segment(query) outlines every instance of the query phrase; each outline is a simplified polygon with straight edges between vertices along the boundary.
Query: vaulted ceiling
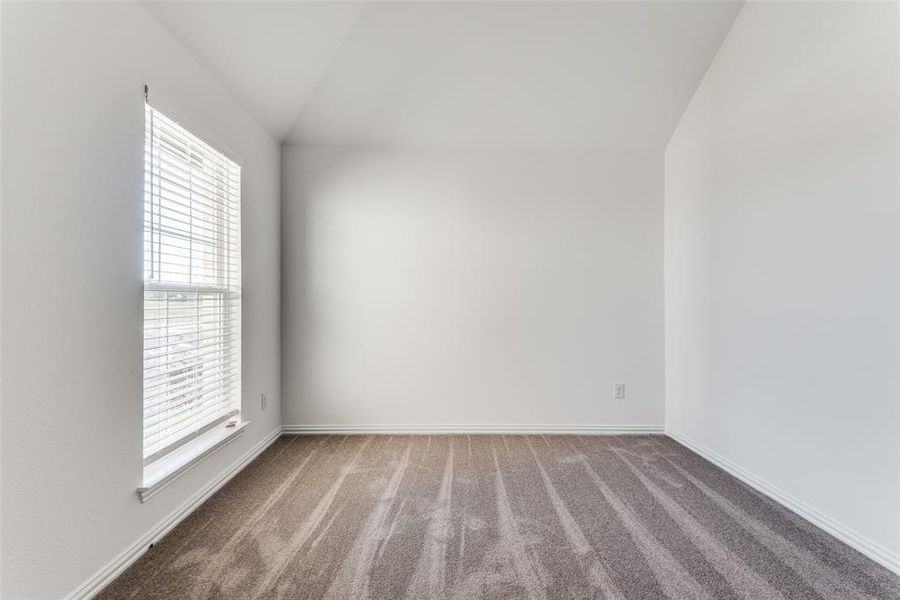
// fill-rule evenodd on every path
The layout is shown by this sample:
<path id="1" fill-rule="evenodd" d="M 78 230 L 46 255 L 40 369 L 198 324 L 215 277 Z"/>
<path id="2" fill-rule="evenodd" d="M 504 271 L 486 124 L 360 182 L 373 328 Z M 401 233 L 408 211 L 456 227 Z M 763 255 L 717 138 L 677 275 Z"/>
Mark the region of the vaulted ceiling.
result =
<path id="1" fill-rule="evenodd" d="M 611 149 L 663 147 L 740 8 L 740 1 L 546 2 L 473 1 L 361 2 L 145 2 L 144 6 L 189 52 L 227 87 L 275 138 L 290 143 L 430 147 L 604 148 Z"/>

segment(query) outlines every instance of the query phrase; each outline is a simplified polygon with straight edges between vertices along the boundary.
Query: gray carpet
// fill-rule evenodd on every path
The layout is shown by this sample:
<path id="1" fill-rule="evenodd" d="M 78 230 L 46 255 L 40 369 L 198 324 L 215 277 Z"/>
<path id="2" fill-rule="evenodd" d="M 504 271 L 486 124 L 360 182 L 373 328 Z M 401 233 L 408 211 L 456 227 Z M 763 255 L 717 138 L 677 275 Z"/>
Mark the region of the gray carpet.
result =
<path id="1" fill-rule="evenodd" d="M 899 578 L 664 436 L 422 436 L 299 436 L 280 439 L 110 585 L 99 598 L 306 598 L 345 599 L 458 598 L 713 599 L 900 598 Z"/>

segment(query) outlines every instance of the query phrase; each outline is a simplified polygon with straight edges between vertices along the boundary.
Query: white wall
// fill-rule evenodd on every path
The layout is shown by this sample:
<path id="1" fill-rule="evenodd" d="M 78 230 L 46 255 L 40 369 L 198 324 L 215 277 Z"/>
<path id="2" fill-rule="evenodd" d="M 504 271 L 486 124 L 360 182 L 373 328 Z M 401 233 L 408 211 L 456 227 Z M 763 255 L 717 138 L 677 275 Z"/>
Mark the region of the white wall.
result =
<path id="1" fill-rule="evenodd" d="M 283 157 L 283 346 L 284 424 L 289 425 L 457 425 L 663 425 L 662 154 L 634 158 L 582 153 L 504 153 L 288 146 Z M 613 400 L 613 383 L 627 383 L 627 400 Z"/>
<path id="2" fill-rule="evenodd" d="M 900 399 L 898 395 L 898 273 L 898 5 L 891 3 L 753 3 L 744 7 L 671 140 L 666 153 L 666 427 L 703 446 L 846 528 L 857 541 L 900 561 Z"/>
<path id="3" fill-rule="evenodd" d="M 2 4 L 3 165 L 2 412 L 2 598 L 59 598 L 73 590 L 280 425 L 279 320 L 279 147 L 138 5 L 129 3 Z M 152 102 L 209 140 L 235 154 L 243 166 L 244 413 L 253 423 L 233 444 L 223 448 L 142 506 L 134 490 L 141 482 L 141 409 L 143 114 L 142 85 L 149 82 Z M 269 410 L 260 414 L 258 395 L 269 391 Z"/>

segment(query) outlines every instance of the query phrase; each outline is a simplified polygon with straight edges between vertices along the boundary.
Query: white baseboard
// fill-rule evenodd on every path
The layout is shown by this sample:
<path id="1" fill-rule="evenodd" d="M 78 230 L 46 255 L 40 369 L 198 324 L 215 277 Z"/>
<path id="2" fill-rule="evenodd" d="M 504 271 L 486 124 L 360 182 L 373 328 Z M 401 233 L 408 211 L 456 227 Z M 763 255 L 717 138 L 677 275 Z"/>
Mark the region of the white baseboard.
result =
<path id="1" fill-rule="evenodd" d="M 814 508 L 747 470 L 739 466 L 699 443 L 669 428 L 666 431 L 666 435 L 732 475 L 848 545 L 874 561 L 900 575 L 900 556 Z"/>
<path id="2" fill-rule="evenodd" d="M 183 503 L 172 513 L 137 540 L 130 546 L 72 592 L 66 596 L 64 600 L 78 600 L 91 598 L 102 590 L 147 550 L 150 545 L 158 541 L 240 471 L 278 438 L 281 434 L 280 428 L 276 428 L 234 463 L 224 470 L 202 489 Z"/>
<path id="3" fill-rule="evenodd" d="M 648 425 L 476 425 L 284 425 L 282 431 L 286 434 L 421 434 L 552 434 L 611 435 L 646 434 L 661 434 L 665 432 L 664 426 Z"/>

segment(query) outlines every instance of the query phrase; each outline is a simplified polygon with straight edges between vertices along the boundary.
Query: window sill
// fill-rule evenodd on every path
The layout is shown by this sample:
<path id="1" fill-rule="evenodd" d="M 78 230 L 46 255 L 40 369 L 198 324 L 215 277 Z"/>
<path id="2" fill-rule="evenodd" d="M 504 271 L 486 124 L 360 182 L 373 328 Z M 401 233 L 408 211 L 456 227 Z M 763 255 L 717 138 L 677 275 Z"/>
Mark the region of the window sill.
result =
<path id="1" fill-rule="evenodd" d="M 170 483 L 189 470 L 211 453 L 233 441 L 244 429 L 250 421 L 243 421 L 232 427 L 217 427 L 202 435 L 166 456 L 156 461 L 144 469 L 143 485 L 136 490 L 143 504 Z"/>

